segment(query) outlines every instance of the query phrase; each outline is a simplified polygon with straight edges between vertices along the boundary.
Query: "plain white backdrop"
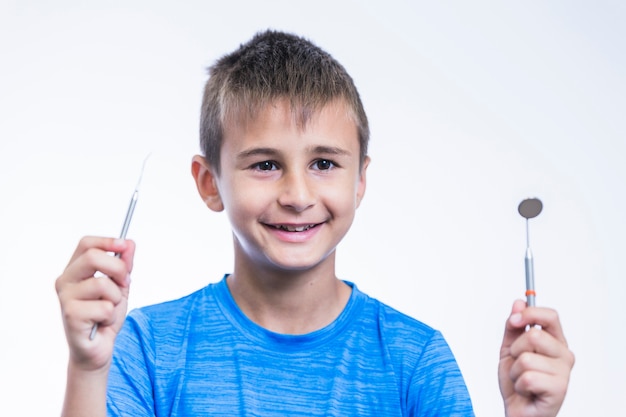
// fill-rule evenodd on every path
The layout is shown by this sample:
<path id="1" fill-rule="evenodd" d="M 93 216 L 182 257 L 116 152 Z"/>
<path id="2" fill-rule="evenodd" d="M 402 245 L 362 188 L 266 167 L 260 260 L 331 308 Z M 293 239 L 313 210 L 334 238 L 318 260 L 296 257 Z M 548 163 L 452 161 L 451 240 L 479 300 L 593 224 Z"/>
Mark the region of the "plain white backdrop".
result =
<path id="1" fill-rule="evenodd" d="M 199 108 L 206 67 L 260 30 L 271 28 L 301 33 L 334 55 L 353 76 L 368 112 L 372 133 L 367 193 L 352 230 L 338 250 L 339 274 L 371 295 L 443 331 L 464 373 L 478 416 L 503 416 L 496 374 L 502 331 L 512 302 L 524 294 L 525 220 L 516 212 L 519 201 L 532 195 L 544 200 L 544 212 L 530 223 L 539 304 L 559 310 L 568 341 L 577 358 L 562 416 L 626 415 L 625 281 L 626 221 L 625 41 L 626 6 L 618 1 L 577 2 L 415 1 L 285 1 L 175 2 L 153 1 L 3 1 L 0 5 L 0 320 L 0 414 L 15 416 L 56 415 L 63 400 L 67 351 L 54 286 L 81 235 L 118 235 L 144 157 L 151 152 L 129 236 L 138 243 L 131 295 L 131 308 L 182 296 L 220 278 L 232 269 L 231 240 L 226 216 L 207 211 L 197 194 L 189 170 L 192 155 L 198 152 Z"/>

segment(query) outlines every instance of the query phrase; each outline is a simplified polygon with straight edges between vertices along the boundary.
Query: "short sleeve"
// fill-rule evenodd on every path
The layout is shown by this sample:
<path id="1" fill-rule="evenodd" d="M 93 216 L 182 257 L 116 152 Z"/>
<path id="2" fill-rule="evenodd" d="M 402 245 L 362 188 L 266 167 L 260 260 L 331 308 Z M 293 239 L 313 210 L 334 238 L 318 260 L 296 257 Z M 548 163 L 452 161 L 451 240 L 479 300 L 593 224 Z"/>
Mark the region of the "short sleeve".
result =
<path id="1" fill-rule="evenodd" d="M 408 404 L 409 415 L 423 417 L 473 417 L 474 415 L 471 399 L 461 372 L 450 348 L 440 332 L 436 331 L 424 347 L 422 354 L 418 362 L 409 386 Z"/>
<path id="2" fill-rule="evenodd" d="M 111 417 L 123 416 L 142 417 L 155 417 L 153 389 L 154 361 L 155 354 L 153 343 L 143 335 L 151 335 L 149 323 L 147 319 L 139 310 L 135 310 L 129 315 L 116 339 L 107 390 L 107 415 Z"/>

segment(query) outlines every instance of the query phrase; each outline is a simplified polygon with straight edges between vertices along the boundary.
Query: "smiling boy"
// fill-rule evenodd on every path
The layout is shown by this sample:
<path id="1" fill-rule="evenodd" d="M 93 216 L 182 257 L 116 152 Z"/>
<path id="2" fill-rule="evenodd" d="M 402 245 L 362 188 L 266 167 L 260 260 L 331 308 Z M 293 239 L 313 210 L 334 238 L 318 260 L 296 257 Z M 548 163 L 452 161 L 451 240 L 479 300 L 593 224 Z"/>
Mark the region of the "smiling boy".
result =
<path id="1" fill-rule="evenodd" d="M 235 269 L 228 279 L 228 286 L 238 305 L 251 320 L 265 328 L 279 333 L 304 334 L 321 328 L 333 321 L 345 306 L 352 290 L 347 284 L 335 278 L 335 249 L 348 230 L 365 190 L 365 171 L 369 159 L 361 161 L 357 130 L 349 109 L 342 100 L 335 101 L 314 112 L 309 120 L 298 123 L 288 101 L 283 98 L 259 109 L 257 115 L 250 120 L 239 120 L 226 128 L 220 154 L 220 173 L 201 156 L 194 157 L 192 171 L 202 198 L 212 210 L 227 212 L 233 230 L 235 257 Z"/>
<path id="2" fill-rule="evenodd" d="M 191 170 L 202 200 L 212 211 L 225 211 L 233 228 L 234 270 L 223 279 L 181 299 L 135 310 L 125 318 L 134 242 L 92 237 L 84 238 L 57 283 L 70 352 L 64 415 L 185 416 L 197 415 L 228 416 L 473 416 L 472 406 L 463 378 L 453 355 L 440 332 L 362 293 L 355 284 L 339 279 L 335 273 L 336 247 L 349 230 L 366 188 L 368 124 L 356 87 L 342 66 L 329 55 L 302 37 L 267 30 L 220 60 L 211 68 L 203 99 L 201 129 L 202 155 L 193 157 Z M 555 416 L 563 400 L 573 360 L 553 310 L 526 307 L 516 302 L 506 328 L 499 376 L 507 415 Z M 523 331 L 527 323 L 542 324 L 543 330 Z M 93 323 L 100 323 L 95 340 L 88 340 Z M 112 279 L 90 279 L 99 270 Z M 107 252 L 121 253 L 120 258 L 108 256 Z"/>

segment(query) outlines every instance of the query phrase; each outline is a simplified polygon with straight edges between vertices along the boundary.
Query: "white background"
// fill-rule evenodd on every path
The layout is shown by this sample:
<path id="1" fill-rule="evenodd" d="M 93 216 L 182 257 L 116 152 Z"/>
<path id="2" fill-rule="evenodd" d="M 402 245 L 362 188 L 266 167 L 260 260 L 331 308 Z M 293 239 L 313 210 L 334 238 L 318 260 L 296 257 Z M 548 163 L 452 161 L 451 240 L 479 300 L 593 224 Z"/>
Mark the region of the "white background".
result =
<path id="1" fill-rule="evenodd" d="M 339 276 L 385 302 L 443 331 L 458 359 L 479 416 L 502 416 L 496 371 L 503 326 L 513 300 L 524 294 L 525 222 L 516 211 L 519 202 L 530 195 L 542 198 L 545 211 L 530 223 L 539 304 L 557 308 L 577 361 L 561 416 L 625 415 L 626 325 L 624 256 L 626 249 L 625 29 L 626 9 L 621 1 L 414 1 L 331 1 L 287 1 L 173 2 L 149 1 L 4 1 L 0 6 L 0 325 L 0 414 L 15 416 L 54 415 L 61 409 L 67 352 L 54 285 L 82 234 L 118 235 L 144 157 L 151 152 L 129 236 L 138 243 L 131 299 L 132 307 L 179 297 L 220 278 L 232 264 L 230 236 L 226 216 L 208 211 L 196 193 L 189 170 L 191 156 L 198 152 L 197 137 L 200 102 L 206 67 L 263 28 L 283 29 L 304 35 L 334 55 L 352 73 L 369 115 L 372 132 L 368 189 L 352 231 L 338 250 Z"/>

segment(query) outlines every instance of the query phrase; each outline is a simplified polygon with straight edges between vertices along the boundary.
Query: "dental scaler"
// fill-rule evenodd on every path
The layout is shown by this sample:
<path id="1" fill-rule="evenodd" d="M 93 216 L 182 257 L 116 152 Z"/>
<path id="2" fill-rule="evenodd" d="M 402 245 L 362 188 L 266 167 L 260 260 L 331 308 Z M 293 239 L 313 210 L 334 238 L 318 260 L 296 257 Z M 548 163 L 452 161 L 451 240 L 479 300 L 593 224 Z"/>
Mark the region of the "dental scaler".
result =
<path id="1" fill-rule="evenodd" d="M 132 195 L 130 201 L 119 238 L 124 240 L 126 237 L 138 198 L 139 193 L 139 189 L 145 168 L 146 161 L 150 156 L 152 154 L 148 154 L 144 160 L 142 166 L 140 175 Z M 95 323 L 92 328 L 89 337 L 90 341 L 94 339 L 96 335 L 98 327 L 98 323 Z M 119 258 L 122 254 L 116 253 L 115 256 Z"/>

